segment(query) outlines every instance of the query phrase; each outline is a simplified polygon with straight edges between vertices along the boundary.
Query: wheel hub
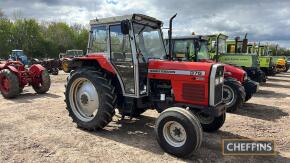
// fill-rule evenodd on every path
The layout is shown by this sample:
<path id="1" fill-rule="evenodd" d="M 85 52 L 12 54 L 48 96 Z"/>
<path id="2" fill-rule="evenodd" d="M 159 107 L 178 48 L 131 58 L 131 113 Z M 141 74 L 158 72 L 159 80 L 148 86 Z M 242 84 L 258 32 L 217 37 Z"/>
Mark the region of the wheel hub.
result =
<path id="1" fill-rule="evenodd" d="M 175 121 L 170 121 L 166 123 L 163 128 L 163 134 L 166 141 L 171 145 L 175 147 L 179 147 L 185 144 L 186 138 L 187 140 L 187 135 L 185 130 L 183 126 L 179 123 Z"/>
<path id="2" fill-rule="evenodd" d="M 7 92 L 9 89 L 10 83 L 9 85 L 9 80 L 5 77 L 2 78 L 2 83 L 0 80 L 1 84 L 0 82 L 1 86 L 0 87 L 3 89 L 1 90 Z"/>
<path id="3" fill-rule="evenodd" d="M 88 104 L 88 96 L 84 94 L 82 95 L 81 96 L 81 103 L 85 105 Z"/>

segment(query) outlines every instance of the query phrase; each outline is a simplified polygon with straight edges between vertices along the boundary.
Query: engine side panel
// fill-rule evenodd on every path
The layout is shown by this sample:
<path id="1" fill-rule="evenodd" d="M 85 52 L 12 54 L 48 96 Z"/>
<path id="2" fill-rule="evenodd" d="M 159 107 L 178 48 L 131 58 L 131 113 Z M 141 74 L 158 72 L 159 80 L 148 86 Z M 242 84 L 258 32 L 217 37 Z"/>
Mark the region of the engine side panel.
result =
<path id="1" fill-rule="evenodd" d="M 155 79 L 170 80 L 172 86 L 174 97 L 175 102 L 188 103 L 194 105 L 202 105 L 207 106 L 209 102 L 209 80 L 212 63 L 187 62 L 169 61 L 153 60 L 149 60 L 149 66 L 148 75 L 149 79 Z"/>

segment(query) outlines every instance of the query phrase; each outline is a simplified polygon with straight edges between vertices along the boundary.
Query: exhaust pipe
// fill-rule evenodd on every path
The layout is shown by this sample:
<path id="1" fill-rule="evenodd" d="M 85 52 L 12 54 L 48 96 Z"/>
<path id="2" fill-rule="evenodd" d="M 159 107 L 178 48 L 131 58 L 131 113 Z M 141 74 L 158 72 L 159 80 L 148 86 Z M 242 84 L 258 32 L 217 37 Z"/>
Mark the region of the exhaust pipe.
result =
<path id="1" fill-rule="evenodd" d="M 177 13 L 171 17 L 169 23 L 168 37 L 169 45 L 169 50 L 168 59 L 171 60 L 173 59 L 172 48 L 172 23 L 173 19 L 177 16 Z"/>
<path id="2" fill-rule="evenodd" d="M 216 49 L 216 57 L 215 58 L 216 62 L 218 62 L 219 48 L 219 39 L 221 35 L 221 33 L 219 33 L 218 37 L 217 35 L 216 46 L 217 46 Z"/>
<path id="3" fill-rule="evenodd" d="M 243 38 L 242 52 L 243 53 L 247 53 L 247 47 L 248 43 L 247 34 L 246 32 L 244 39 Z"/>

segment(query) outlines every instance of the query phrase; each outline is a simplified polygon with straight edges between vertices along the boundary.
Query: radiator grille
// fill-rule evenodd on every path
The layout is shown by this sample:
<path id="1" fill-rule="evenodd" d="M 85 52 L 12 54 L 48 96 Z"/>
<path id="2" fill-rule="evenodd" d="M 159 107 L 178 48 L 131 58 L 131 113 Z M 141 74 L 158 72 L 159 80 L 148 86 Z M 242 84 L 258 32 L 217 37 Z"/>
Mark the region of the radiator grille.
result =
<path id="1" fill-rule="evenodd" d="M 184 85 L 183 83 L 182 90 L 182 95 L 183 99 L 188 100 L 200 102 L 204 101 L 205 97 L 205 86 L 202 84 L 191 84 L 185 83 Z"/>
<path id="2" fill-rule="evenodd" d="M 215 100 L 214 98 L 215 104 L 216 104 L 220 103 L 223 99 L 222 100 L 223 96 L 223 84 L 219 84 L 215 86 Z M 216 78 L 223 77 L 224 71 L 224 66 L 219 66 L 217 69 L 216 74 L 215 78 L 216 76 Z"/>
<path id="3" fill-rule="evenodd" d="M 215 104 L 217 104 L 221 102 L 223 97 L 223 91 L 222 87 L 223 89 L 223 84 L 220 84 L 216 86 L 215 89 Z"/>

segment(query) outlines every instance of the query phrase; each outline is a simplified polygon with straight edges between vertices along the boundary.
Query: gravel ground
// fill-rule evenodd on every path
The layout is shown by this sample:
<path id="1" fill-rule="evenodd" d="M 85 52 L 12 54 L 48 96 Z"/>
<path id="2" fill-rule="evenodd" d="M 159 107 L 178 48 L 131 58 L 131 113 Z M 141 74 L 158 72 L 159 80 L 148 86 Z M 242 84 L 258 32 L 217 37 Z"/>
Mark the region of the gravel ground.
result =
<path id="1" fill-rule="evenodd" d="M 227 118 L 223 127 L 217 133 L 204 133 L 203 143 L 201 149 L 190 158 L 186 159 L 179 159 L 163 152 L 155 140 L 154 130 L 153 130 L 155 119 L 158 115 L 155 111 L 149 110 L 139 119 L 121 121 L 118 115 L 114 117 L 114 121 L 107 126 L 104 130 L 97 132 L 89 132 L 78 129 L 72 122 L 65 109 L 64 96 L 64 86 L 66 75 L 62 73 L 57 76 L 52 76 L 53 83 L 49 92 L 43 95 L 38 95 L 29 87 L 25 88 L 24 92 L 17 98 L 12 100 L 6 100 L 0 95 L 0 162 L 108 162 L 290 162 L 290 90 L 290 72 L 270 77 L 266 84 L 260 87 L 261 90 L 250 100 L 245 104 L 243 108 L 234 114 L 227 114 Z M 221 153 L 221 140 L 224 138 L 248 138 L 252 139 L 263 138 L 274 139 L 276 143 L 277 156 L 223 156 Z"/>

